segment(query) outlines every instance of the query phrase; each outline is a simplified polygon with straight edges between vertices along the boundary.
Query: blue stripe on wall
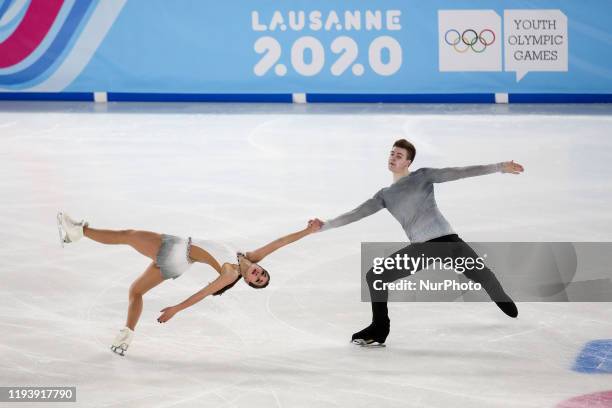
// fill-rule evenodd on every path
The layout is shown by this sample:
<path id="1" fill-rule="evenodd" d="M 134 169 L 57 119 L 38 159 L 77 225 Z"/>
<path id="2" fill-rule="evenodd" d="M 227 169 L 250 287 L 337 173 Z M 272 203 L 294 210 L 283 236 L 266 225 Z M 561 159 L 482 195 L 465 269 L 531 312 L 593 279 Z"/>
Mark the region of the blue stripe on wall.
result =
<path id="1" fill-rule="evenodd" d="M 0 20 L 4 15 L 6 11 L 7 11 L 13 1 L 14 0 L 4 0 L 4 2 L 0 2 Z"/>
<path id="2" fill-rule="evenodd" d="M 27 100 L 42 101 L 94 101 L 93 93 L 45 93 L 23 92 L 0 92 L 0 100 L 22 100 L 29 101 Z"/>
<path id="3" fill-rule="evenodd" d="M 509 103 L 612 103 L 612 94 L 509 94 Z"/>
<path id="4" fill-rule="evenodd" d="M 307 102 L 314 103 L 495 103 L 495 98 L 494 94 L 306 94 Z"/>
<path id="5" fill-rule="evenodd" d="M 192 94 L 140 93 L 120 93 L 108 92 L 108 101 L 152 102 L 254 102 L 277 103 L 292 103 L 292 94 Z"/>
<path id="6" fill-rule="evenodd" d="M 307 94 L 306 98 L 308 103 L 495 103 L 495 94 Z M 292 103 L 292 94 L 177 94 L 155 93 L 116 93 L 112 92 L 107 94 L 109 102 L 113 101 L 124 102 L 223 102 L 266 103 Z M 509 103 L 612 103 L 612 94 L 509 94 Z M 0 92 L 0 100 L 94 101 L 93 93 L 44 93 L 22 92 Z"/>

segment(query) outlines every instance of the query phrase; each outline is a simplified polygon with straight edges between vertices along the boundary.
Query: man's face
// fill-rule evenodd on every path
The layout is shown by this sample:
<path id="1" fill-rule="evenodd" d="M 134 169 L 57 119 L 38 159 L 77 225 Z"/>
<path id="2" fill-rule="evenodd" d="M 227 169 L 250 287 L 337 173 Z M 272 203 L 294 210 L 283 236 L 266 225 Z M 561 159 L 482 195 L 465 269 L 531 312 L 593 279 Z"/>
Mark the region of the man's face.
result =
<path id="1" fill-rule="evenodd" d="M 408 159 L 408 154 L 407 150 L 399 147 L 393 147 L 390 153 L 388 163 L 388 168 L 391 172 L 396 173 L 402 173 L 411 165 L 412 161 Z"/>

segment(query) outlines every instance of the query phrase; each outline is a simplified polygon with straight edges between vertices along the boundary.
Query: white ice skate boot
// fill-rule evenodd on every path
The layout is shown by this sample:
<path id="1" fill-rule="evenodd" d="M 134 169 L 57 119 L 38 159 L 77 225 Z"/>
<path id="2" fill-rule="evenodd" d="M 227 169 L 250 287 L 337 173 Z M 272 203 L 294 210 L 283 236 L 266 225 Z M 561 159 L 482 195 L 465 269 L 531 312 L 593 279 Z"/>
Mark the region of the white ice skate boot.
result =
<path id="1" fill-rule="evenodd" d="M 82 220 L 78 222 L 69 217 L 66 213 L 58 212 L 57 217 L 58 229 L 61 243 L 63 248 L 64 243 L 69 243 L 77 241 L 83 237 L 83 228 L 89 224 L 86 221 Z"/>
<path id="2" fill-rule="evenodd" d="M 112 345 L 111 346 L 111 350 L 119 355 L 124 356 L 132 340 L 134 333 L 134 331 L 127 327 L 124 327 L 119 333 L 116 337 Z"/>

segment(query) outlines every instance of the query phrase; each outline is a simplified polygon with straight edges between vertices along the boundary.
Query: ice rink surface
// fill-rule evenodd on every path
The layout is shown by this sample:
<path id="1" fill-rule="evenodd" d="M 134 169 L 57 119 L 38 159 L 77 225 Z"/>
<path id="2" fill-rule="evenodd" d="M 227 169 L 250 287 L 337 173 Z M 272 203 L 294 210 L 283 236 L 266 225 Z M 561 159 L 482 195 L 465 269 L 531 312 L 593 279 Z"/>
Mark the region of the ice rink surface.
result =
<path id="1" fill-rule="evenodd" d="M 197 264 L 177 280 L 163 283 L 144 296 L 144 311 L 126 358 L 111 353 L 109 345 L 125 321 L 128 287 L 150 262 L 126 246 L 105 246 L 85 239 L 61 249 L 54 217 L 59 208 L 100 228 L 141 229 L 200 238 L 231 240 L 247 251 L 303 227 L 310 217 L 330 218 L 355 207 L 392 181 L 385 162 L 393 140 L 404 137 L 414 142 L 418 151 L 413 168 L 485 164 L 514 159 L 527 169 L 521 176 L 498 174 L 435 185 L 439 207 L 465 241 L 612 241 L 612 106 L 362 105 L 120 104 L 2 102 L 0 106 L 0 278 L 0 386 L 76 386 L 78 407 L 601 407 L 610 405 L 612 374 L 584 374 L 571 370 L 579 351 L 591 340 L 612 338 L 612 303 L 520 303 L 518 320 L 507 318 L 491 303 L 391 303 L 392 330 L 385 349 L 365 349 L 349 344 L 350 335 L 370 323 L 370 304 L 360 302 L 360 242 L 365 241 L 405 241 L 402 229 L 385 210 L 355 224 L 313 235 L 274 253 L 261 264 L 271 272 L 271 285 L 258 292 L 241 283 L 220 297 L 206 299 L 162 325 L 155 322 L 161 308 L 177 304 L 214 279 L 214 270 Z"/>

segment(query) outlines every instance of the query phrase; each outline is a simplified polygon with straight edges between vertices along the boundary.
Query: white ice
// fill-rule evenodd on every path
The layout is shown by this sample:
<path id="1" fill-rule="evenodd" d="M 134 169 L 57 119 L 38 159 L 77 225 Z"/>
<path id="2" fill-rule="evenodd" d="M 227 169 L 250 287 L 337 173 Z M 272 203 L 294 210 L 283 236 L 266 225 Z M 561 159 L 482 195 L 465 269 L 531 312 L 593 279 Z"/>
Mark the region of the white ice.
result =
<path id="1" fill-rule="evenodd" d="M 208 298 L 160 326 L 156 321 L 160 309 L 183 301 L 214 278 L 214 271 L 198 264 L 177 280 L 164 283 L 145 295 L 143 314 L 126 357 L 115 356 L 108 347 L 125 320 L 128 287 L 150 262 L 129 247 L 101 245 L 85 239 L 61 249 L 54 217 L 59 208 L 100 228 L 131 228 L 213 239 L 228 239 L 248 250 L 303 227 L 310 217 L 330 218 L 356 206 L 391 181 L 385 164 L 392 141 L 405 136 L 417 145 L 416 168 L 490 163 L 514 159 L 526 167 L 521 176 L 499 174 L 438 185 L 435 190 L 440 208 L 465 241 L 612 241 L 612 106 L 365 105 L 117 104 L 2 102 L 0 106 L 0 386 L 77 386 L 78 407 L 552 407 L 578 395 L 612 390 L 612 375 L 579 374 L 570 369 L 582 345 L 593 339 L 612 339 L 612 303 L 522 303 L 518 320 L 507 318 L 492 303 L 391 303 L 392 330 L 385 349 L 364 349 L 349 344 L 350 335 L 370 323 L 370 305 L 360 302 L 360 242 L 365 241 L 404 241 L 403 231 L 385 210 L 347 227 L 310 236 L 273 254 L 262 263 L 272 273 L 271 287 L 258 292 L 241 283 L 221 297 Z"/>

